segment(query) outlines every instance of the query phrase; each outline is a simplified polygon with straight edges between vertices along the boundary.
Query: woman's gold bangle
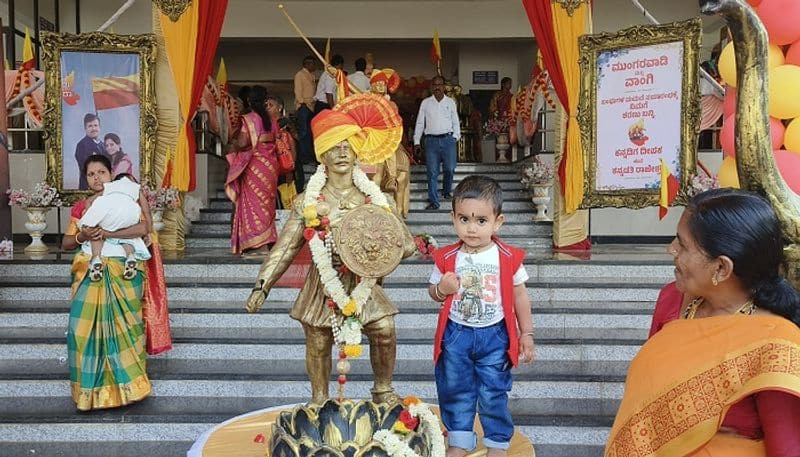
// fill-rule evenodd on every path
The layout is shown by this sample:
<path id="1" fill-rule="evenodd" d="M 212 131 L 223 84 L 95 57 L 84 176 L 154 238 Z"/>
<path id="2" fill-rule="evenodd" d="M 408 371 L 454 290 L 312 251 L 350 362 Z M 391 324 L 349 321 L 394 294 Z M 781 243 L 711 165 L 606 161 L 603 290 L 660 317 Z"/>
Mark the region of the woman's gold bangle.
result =
<path id="1" fill-rule="evenodd" d="M 80 234 L 80 232 L 79 232 L 75 234 L 75 240 L 76 244 L 80 245 L 83 243 L 79 241 L 78 237 Z"/>

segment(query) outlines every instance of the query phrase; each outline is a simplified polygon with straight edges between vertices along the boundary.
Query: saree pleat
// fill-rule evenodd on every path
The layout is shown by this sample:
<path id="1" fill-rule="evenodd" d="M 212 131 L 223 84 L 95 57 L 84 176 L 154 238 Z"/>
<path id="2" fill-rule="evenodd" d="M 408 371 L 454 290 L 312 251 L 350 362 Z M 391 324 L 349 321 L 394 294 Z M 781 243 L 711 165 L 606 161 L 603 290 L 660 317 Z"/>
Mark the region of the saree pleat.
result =
<path id="1" fill-rule="evenodd" d="M 143 274 L 140 270 L 132 280 L 123 280 L 124 258 L 111 257 L 103 259 L 104 267 L 103 276 L 100 281 L 92 282 L 87 275 L 90 258 L 88 254 L 78 253 L 74 259 L 72 268 L 73 282 L 73 294 L 67 338 L 68 358 L 72 396 L 79 410 L 88 410 L 118 407 L 143 399 L 151 393 L 151 385 L 146 373 L 146 357 L 141 305 Z"/>

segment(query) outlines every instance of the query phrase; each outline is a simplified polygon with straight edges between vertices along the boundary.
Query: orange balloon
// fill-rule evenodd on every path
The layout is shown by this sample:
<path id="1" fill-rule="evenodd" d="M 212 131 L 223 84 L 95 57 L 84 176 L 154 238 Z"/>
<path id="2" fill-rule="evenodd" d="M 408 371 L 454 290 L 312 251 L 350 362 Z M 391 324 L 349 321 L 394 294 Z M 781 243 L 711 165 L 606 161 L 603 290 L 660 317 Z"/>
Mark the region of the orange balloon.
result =
<path id="1" fill-rule="evenodd" d="M 722 188 L 740 188 L 737 169 L 736 168 L 736 161 L 734 157 L 726 156 L 723 161 L 718 173 L 719 186 Z"/>

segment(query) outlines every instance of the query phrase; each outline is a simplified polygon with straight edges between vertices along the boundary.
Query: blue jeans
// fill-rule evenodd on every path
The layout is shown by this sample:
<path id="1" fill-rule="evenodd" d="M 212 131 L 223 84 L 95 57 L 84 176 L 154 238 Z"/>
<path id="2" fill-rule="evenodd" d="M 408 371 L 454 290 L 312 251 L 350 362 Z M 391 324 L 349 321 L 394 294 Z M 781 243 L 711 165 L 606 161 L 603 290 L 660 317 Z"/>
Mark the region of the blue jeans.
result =
<path id="1" fill-rule="evenodd" d="M 508 405 L 508 394 L 512 386 L 511 364 L 507 355 L 509 340 L 504 321 L 489 327 L 475 328 L 448 321 L 442 341 L 442 352 L 435 369 L 435 375 L 441 418 L 448 432 L 448 445 L 472 451 L 477 447 L 477 436 L 473 430 L 476 407 L 484 433 L 484 445 L 488 448 L 508 449 L 514 430 L 513 422 Z"/>
<path id="2" fill-rule="evenodd" d="M 438 178 L 441 164 L 444 176 L 443 189 L 443 194 L 452 194 L 452 189 L 453 177 L 457 162 L 456 141 L 452 135 L 438 137 L 425 135 L 425 152 L 428 186 L 428 198 L 429 202 L 437 206 L 440 204 L 437 190 L 438 184 Z"/>

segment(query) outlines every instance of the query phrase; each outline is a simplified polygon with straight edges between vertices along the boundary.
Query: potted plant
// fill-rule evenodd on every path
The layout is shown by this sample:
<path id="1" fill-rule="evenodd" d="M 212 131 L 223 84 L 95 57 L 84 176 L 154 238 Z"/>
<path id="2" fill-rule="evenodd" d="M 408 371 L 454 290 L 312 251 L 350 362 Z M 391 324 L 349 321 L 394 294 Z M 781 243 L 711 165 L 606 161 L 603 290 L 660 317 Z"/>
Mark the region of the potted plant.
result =
<path id="1" fill-rule="evenodd" d="M 26 211 L 28 220 L 25 225 L 32 239 L 31 243 L 24 249 L 27 254 L 41 255 L 48 252 L 48 248 L 41 240 L 43 233 L 47 229 L 46 214 L 53 205 L 57 207 L 63 205 L 57 190 L 44 182 L 40 182 L 35 185 L 33 191 L 28 191 L 20 189 L 11 189 L 7 190 L 10 205 L 19 207 Z"/>
<path id="2" fill-rule="evenodd" d="M 488 120 L 485 127 L 485 131 L 496 138 L 496 147 L 498 154 L 497 162 L 501 163 L 508 162 L 508 158 L 506 156 L 506 152 L 510 149 L 509 138 L 509 120 L 507 116 L 495 116 Z"/>
<path id="3" fill-rule="evenodd" d="M 552 220 L 547 213 L 547 206 L 550 200 L 550 189 L 552 188 L 554 177 L 554 171 L 553 166 L 541 161 L 537 156 L 532 159 L 526 160 L 522 165 L 519 172 L 521 178 L 521 182 L 524 187 L 532 192 L 532 201 L 536 206 L 537 212 L 533 219 L 535 221 L 550 221 Z"/>

